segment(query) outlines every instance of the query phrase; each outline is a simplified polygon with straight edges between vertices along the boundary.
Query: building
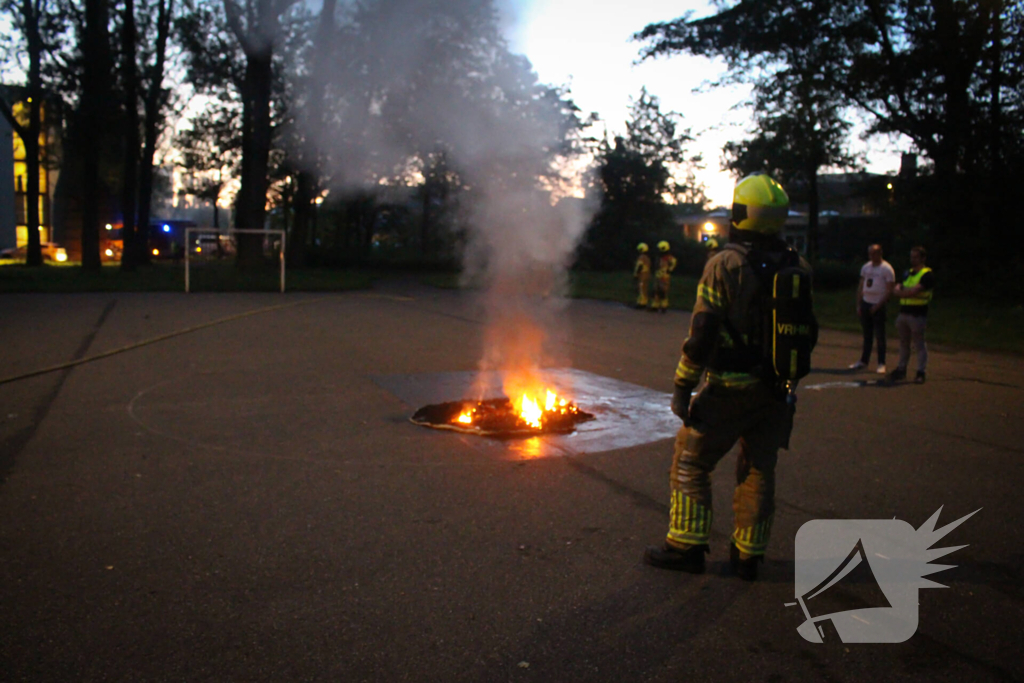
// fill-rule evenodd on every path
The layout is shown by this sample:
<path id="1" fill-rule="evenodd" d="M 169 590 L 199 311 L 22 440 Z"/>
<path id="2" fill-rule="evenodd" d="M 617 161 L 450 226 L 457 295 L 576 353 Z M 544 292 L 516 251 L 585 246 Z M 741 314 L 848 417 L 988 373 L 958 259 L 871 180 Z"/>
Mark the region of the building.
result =
<path id="1" fill-rule="evenodd" d="M 685 238 L 701 242 L 705 242 L 713 236 L 721 245 L 728 241 L 730 229 L 731 210 L 724 208 L 718 208 L 708 212 L 683 214 L 676 217 Z M 805 255 L 807 247 L 807 231 L 808 223 L 806 214 L 791 210 L 781 233 L 782 238 L 801 253 Z"/>
<path id="2" fill-rule="evenodd" d="M 21 139 L 14 131 L 5 117 L 0 117 L 0 248 L 21 247 L 28 244 L 27 209 L 29 199 L 26 195 L 28 166 L 25 147 Z M 59 152 L 59 140 L 58 123 L 49 102 L 43 102 L 41 107 L 42 123 L 39 141 L 40 168 L 39 195 L 34 200 L 39 204 L 39 220 L 40 242 L 57 241 L 53 227 L 53 189 L 60 173 L 56 162 Z M 8 102 L 13 100 L 12 112 L 15 119 L 27 125 L 28 113 L 28 103 L 20 99 L 23 89 L 15 86 L 0 86 L 0 90 Z"/>
<path id="3" fill-rule="evenodd" d="M 708 212 L 696 212 L 680 213 L 675 216 L 676 222 L 681 228 L 683 236 L 688 239 L 705 243 L 709 238 L 714 237 L 722 243 L 727 240 L 730 227 L 730 210 L 720 207 Z"/>
<path id="4" fill-rule="evenodd" d="M 0 250 L 17 247 L 17 239 L 15 209 L 14 159 L 14 132 L 6 118 L 0 115 Z"/>
<path id="5" fill-rule="evenodd" d="M 848 258 L 853 245 L 857 246 L 855 254 L 859 256 L 864 239 L 880 242 L 878 233 L 886 228 L 881 215 L 891 195 L 893 177 L 866 173 L 821 174 L 818 179 L 819 196 L 818 229 L 820 255 L 840 259 Z M 728 240 L 730 225 L 730 209 L 720 207 L 708 212 L 681 212 L 676 215 L 676 221 L 685 238 L 703 242 L 714 236 L 721 244 Z M 809 243 L 809 213 L 806 201 L 801 202 L 801 187 L 793 187 L 793 200 L 788 218 L 780 234 L 784 240 L 802 254 L 806 254 Z"/>

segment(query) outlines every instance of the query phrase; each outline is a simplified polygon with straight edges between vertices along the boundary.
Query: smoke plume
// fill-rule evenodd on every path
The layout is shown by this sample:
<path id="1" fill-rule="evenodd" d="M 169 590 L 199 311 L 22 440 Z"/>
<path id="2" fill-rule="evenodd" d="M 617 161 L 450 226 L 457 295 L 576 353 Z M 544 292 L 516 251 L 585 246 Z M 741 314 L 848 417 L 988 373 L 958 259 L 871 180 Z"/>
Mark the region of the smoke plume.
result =
<path id="1" fill-rule="evenodd" d="M 538 83 L 526 58 L 511 54 L 501 34 L 499 14 L 491 0 L 375 0 L 349 7 L 342 23 L 346 34 L 328 88 L 338 106 L 337 113 L 309 132 L 328 153 L 327 170 L 336 187 L 376 186 L 405 174 L 425 173 L 423 160 L 441 152 L 460 178 L 462 219 L 466 228 L 463 250 L 463 278 L 481 287 L 488 318 L 481 369 L 503 371 L 506 393 L 521 391 L 520 385 L 539 383 L 538 371 L 553 359 L 551 330 L 566 284 L 566 273 L 588 218 L 578 202 L 554 202 L 564 180 L 559 172 L 580 125 L 576 113 L 560 90 Z"/>

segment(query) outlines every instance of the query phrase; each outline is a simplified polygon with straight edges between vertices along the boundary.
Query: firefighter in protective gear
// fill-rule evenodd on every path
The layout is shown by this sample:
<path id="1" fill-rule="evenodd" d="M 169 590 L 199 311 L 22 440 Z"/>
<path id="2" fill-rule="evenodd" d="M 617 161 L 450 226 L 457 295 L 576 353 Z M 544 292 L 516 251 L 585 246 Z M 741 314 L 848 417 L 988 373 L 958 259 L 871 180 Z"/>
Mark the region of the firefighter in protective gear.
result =
<path id="1" fill-rule="evenodd" d="M 648 547 L 643 558 L 648 565 L 702 574 L 712 526 L 711 474 L 722 457 L 739 441 L 741 448 L 737 463 L 737 484 L 733 496 L 734 530 L 731 537 L 730 559 L 738 576 L 753 581 L 768 544 L 774 512 L 774 473 L 778 450 L 788 438 L 792 415 L 784 393 L 750 362 L 749 348 L 737 349 L 736 338 L 760 347 L 758 333 L 761 323 L 760 285 L 746 256 L 752 249 L 785 251 L 787 245 L 777 237 L 788 214 L 789 199 L 781 186 L 767 175 L 759 174 L 742 179 L 735 187 L 730 245 L 709 257 L 699 283 L 689 331 L 676 372 L 672 409 L 684 422 L 677 436 L 670 476 L 671 495 L 669 529 L 664 545 Z M 691 394 L 703 378 L 705 382 L 691 404 Z M 810 268 L 801 258 L 801 267 Z"/>
<path id="2" fill-rule="evenodd" d="M 677 266 L 677 259 L 670 252 L 670 244 L 666 241 L 660 241 L 657 246 L 660 253 L 655 272 L 655 284 L 653 300 L 651 306 L 651 311 L 667 312 L 669 291 L 671 282 L 671 274 Z"/>
<path id="3" fill-rule="evenodd" d="M 641 242 L 637 245 L 638 257 L 635 264 L 633 275 L 638 287 L 638 294 L 636 302 L 636 308 L 642 309 L 647 307 L 649 299 L 649 291 L 651 275 L 651 260 L 648 254 L 649 248 L 646 243 Z"/>

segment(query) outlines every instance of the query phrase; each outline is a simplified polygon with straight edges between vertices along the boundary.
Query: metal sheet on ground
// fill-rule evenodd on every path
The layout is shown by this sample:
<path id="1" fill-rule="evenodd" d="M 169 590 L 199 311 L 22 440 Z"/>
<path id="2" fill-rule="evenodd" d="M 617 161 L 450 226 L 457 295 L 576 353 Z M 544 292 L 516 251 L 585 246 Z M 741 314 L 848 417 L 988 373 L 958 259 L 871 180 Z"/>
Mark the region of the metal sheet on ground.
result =
<path id="1" fill-rule="evenodd" d="M 571 368 L 547 368 L 542 371 L 543 376 L 560 395 L 566 395 L 582 409 L 595 415 L 595 420 L 581 424 L 574 433 L 566 435 L 547 435 L 522 439 L 497 440 L 484 437 L 465 437 L 463 441 L 485 449 L 501 448 L 521 457 L 540 457 L 603 452 L 630 447 L 674 437 L 680 426 L 680 421 L 669 409 L 671 396 L 645 387 Z M 502 396 L 501 377 L 497 372 L 453 372 L 375 376 L 373 382 L 409 405 L 410 413 L 426 405 L 464 399 L 496 398 Z"/>

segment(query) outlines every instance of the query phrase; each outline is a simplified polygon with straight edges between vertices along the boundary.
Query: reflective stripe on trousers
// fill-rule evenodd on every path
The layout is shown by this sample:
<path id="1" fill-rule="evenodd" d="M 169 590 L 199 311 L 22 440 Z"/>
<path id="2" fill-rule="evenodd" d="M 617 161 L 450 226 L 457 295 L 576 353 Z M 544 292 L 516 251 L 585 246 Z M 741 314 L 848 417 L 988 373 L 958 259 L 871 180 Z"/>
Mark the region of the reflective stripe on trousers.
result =
<path id="1" fill-rule="evenodd" d="M 668 307 L 668 297 L 670 286 L 671 276 L 662 276 L 655 279 L 655 284 L 652 307 L 664 309 Z"/>
<path id="2" fill-rule="evenodd" d="M 675 546 L 707 544 L 710 537 L 712 515 L 711 474 L 724 455 L 739 441 L 740 445 L 736 471 L 736 486 L 733 499 L 734 525 L 733 539 L 740 551 L 753 555 L 764 554 L 769 540 L 774 506 L 774 473 L 778 451 L 786 432 L 788 419 L 785 404 L 762 383 L 746 388 L 732 390 L 714 386 L 705 386 L 691 404 L 691 426 L 680 429 L 676 441 L 670 481 L 672 494 L 668 543 Z"/>
<path id="3" fill-rule="evenodd" d="M 741 552 L 750 555 L 762 555 L 766 552 L 771 530 L 773 515 L 769 515 L 766 519 L 751 527 L 737 528 L 732 535 L 731 540 Z"/>
<path id="4" fill-rule="evenodd" d="M 650 278 L 650 273 L 640 273 L 637 279 L 638 289 L 637 306 L 646 307 L 648 303 L 648 294 Z"/>

